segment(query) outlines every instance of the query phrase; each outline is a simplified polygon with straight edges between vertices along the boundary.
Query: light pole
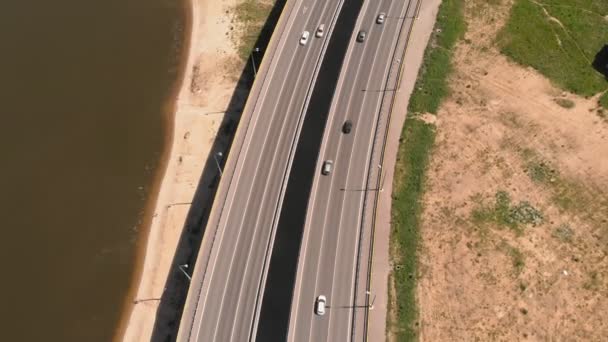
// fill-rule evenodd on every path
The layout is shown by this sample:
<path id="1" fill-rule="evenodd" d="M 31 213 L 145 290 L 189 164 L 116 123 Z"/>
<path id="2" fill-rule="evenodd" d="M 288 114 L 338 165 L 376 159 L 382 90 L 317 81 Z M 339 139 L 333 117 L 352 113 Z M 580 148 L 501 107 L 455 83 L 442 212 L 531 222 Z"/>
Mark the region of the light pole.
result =
<path id="1" fill-rule="evenodd" d="M 188 264 L 184 264 L 182 265 L 178 265 L 179 270 L 186 276 L 189 281 L 193 280 L 192 279 L 190 275 L 185 271 L 185 268 L 188 268 L 189 265 Z"/>
<path id="2" fill-rule="evenodd" d="M 217 152 L 214 156 L 215 161 L 220 174 L 220 178 L 223 175 L 221 167 L 217 157 L 222 158 L 223 155 L 222 152 Z"/>
<path id="3" fill-rule="evenodd" d="M 402 76 L 401 69 L 400 64 L 401 66 L 401 59 L 397 58 L 395 62 L 397 63 L 397 80 L 396 91 L 399 92 L 401 91 L 401 80 Z"/>
<path id="4" fill-rule="evenodd" d="M 369 304 L 366 306 L 370 309 L 368 310 L 373 310 L 374 304 L 376 297 L 376 295 L 375 294 L 370 304 Z M 371 292 L 370 291 L 366 291 L 366 294 L 368 298 L 368 303 L 369 301 L 369 297 L 371 294 Z"/>
<path id="5" fill-rule="evenodd" d="M 259 52 L 259 48 L 257 47 L 255 47 L 253 51 L 250 55 L 253 68 L 254 75 L 254 79 L 257 75 L 257 72 L 254 57 L 254 52 Z"/>
<path id="6" fill-rule="evenodd" d="M 381 174 L 380 177 L 379 187 L 380 187 L 379 191 L 382 192 L 383 192 L 384 186 L 384 182 L 385 174 L 381 164 L 378 164 L 378 167 Z"/>

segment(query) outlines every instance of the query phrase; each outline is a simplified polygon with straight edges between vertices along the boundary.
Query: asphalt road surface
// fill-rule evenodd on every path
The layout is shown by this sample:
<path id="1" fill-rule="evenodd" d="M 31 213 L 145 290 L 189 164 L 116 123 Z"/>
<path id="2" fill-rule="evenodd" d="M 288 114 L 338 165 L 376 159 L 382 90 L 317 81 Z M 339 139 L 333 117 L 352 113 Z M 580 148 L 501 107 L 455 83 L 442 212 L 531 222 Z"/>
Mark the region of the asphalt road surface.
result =
<path id="1" fill-rule="evenodd" d="M 367 333 L 364 329 L 369 300 L 373 293 L 366 293 L 367 288 L 366 280 L 368 271 L 372 206 L 376 193 L 382 185 L 369 181 L 370 175 L 381 171 L 371 152 L 379 153 L 377 147 L 383 143 L 387 111 L 380 111 L 387 92 L 395 91 L 396 78 L 391 82 L 387 82 L 391 68 L 398 68 L 400 53 L 395 53 L 399 36 L 403 37 L 411 27 L 408 22 L 415 16 L 417 0 L 382 0 L 374 2 L 366 1 L 358 22 L 358 28 L 367 31 L 367 37 L 364 43 L 355 43 L 354 35 L 334 98 L 317 167 L 318 175 L 313 185 L 302 242 L 290 317 L 288 341 L 363 341 Z M 314 312 L 315 299 L 320 295 L 326 295 L 328 307 L 325 316 L 317 316 Z M 327 176 L 320 175 L 321 164 L 326 160 L 333 160 L 333 172 Z M 340 129 L 347 119 L 353 123 L 351 134 L 343 134 Z M 387 13 L 385 24 L 376 24 L 376 18 L 380 12 Z"/>
<path id="2" fill-rule="evenodd" d="M 297 267 L 298 258 L 307 211 L 307 206 L 312 190 L 313 181 L 318 175 L 316 167 L 330 111 L 332 99 L 337 89 L 340 72 L 343 68 L 351 37 L 356 28 L 357 20 L 364 2 L 363 0 L 345 0 L 336 23 L 336 29 L 331 36 L 325 57 L 319 69 L 319 75 L 312 92 L 293 160 L 279 218 L 264 294 L 257 334 L 257 341 L 283 341 L 287 339 L 290 312 Z"/>
<path id="3" fill-rule="evenodd" d="M 251 117 L 248 122 L 240 122 L 234 148 L 227 162 L 201 247 L 181 322 L 178 341 L 248 341 L 254 336 L 273 235 L 289 164 L 292 156 L 307 97 L 313 83 L 316 69 L 320 62 L 327 38 L 332 29 L 341 1 L 337 0 L 288 0 L 283 17 L 282 33 L 278 36 L 275 48 L 266 58 L 272 59 L 258 75 L 266 79 L 256 81 L 253 92 L 254 98 L 250 97 L 243 118 Z M 321 22 L 327 26 L 325 38 L 314 38 L 314 33 Z M 299 46 L 299 39 L 304 30 L 311 32 L 307 46 Z"/>
<path id="4" fill-rule="evenodd" d="M 333 30 L 346 29 L 334 27 L 344 0 L 289 0 L 249 99 L 224 171 L 196 264 L 190 289 L 180 324 L 178 341 L 246 341 L 255 339 L 270 259 L 291 166 L 310 97 Z M 370 297 L 366 292 L 371 228 L 370 210 L 377 188 L 370 189 L 370 179 L 379 172 L 374 163 L 386 119 L 382 104 L 386 97 L 389 71 L 394 69 L 396 44 L 407 17 L 414 17 L 414 0 L 365 1 L 350 40 L 329 113 L 317 113 L 328 117 L 310 194 L 295 279 L 292 302 L 283 303 L 288 307 L 288 340 L 293 341 L 344 341 L 364 339 L 367 309 Z M 314 300 L 320 294 L 327 296 L 329 308 L 324 316 L 314 315 Z M 320 176 L 320 165 L 327 159 L 335 161 L 330 176 Z M 353 121 L 353 131 L 347 135 L 340 132 L 345 119 Z M 310 31 L 309 43 L 302 47 L 298 42 L 303 30 Z M 355 38 L 359 29 L 367 30 L 366 42 L 356 43 Z M 323 39 L 314 36 L 317 26 L 322 23 L 326 25 Z M 375 24 L 379 12 L 387 13 L 385 24 Z"/>

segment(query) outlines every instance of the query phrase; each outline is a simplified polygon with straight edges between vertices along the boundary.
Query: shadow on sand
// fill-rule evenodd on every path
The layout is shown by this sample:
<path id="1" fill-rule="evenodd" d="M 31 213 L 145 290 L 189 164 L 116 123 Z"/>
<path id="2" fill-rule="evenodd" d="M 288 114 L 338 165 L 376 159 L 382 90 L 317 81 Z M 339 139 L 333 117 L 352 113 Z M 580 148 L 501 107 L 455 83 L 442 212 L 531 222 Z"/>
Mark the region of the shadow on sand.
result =
<path id="1" fill-rule="evenodd" d="M 189 280 L 180 269 L 180 265 L 188 264 L 187 273 L 194 269 L 198 253 L 219 180 L 219 173 L 215 157 L 218 152 L 222 152 L 223 157 L 218 160 L 222 167 L 230 151 L 234 135 L 253 81 L 254 72 L 251 60 L 248 60 L 238 80 L 236 88 L 229 103 L 218 133 L 213 144 L 204 167 L 187 216 L 185 221 L 172 264 L 158 308 L 151 341 L 156 342 L 176 341 L 182 313 L 189 286 Z M 255 45 L 260 50 L 255 53 L 256 63 L 260 63 L 285 3 L 287 0 L 277 0 L 267 20 Z"/>

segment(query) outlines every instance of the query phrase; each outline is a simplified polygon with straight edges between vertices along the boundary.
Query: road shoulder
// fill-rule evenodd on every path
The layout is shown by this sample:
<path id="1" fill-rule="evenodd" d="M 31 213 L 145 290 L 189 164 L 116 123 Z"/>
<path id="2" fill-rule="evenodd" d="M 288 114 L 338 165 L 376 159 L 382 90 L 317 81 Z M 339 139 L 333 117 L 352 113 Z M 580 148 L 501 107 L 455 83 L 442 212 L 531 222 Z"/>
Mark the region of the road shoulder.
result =
<path id="1" fill-rule="evenodd" d="M 383 184 L 393 184 L 393 175 L 402 127 L 406 117 L 409 98 L 414 87 L 427 43 L 431 35 L 441 0 L 422 1 L 418 15 L 413 27 L 404 57 L 407 62 L 401 71 L 401 82 L 399 90 L 396 94 L 385 150 L 385 156 L 383 168 L 385 172 Z M 391 215 L 391 202 L 392 188 L 387 186 L 387 191 L 380 192 L 379 196 L 374 238 L 374 253 L 372 263 L 372 273 L 371 286 L 373 298 L 373 310 L 370 310 L 368 336 L 368 341 L 387 341 L 386 332 L 388 293 L 388 276 L 390 271 L 389 256 L 389 243 Z"/>

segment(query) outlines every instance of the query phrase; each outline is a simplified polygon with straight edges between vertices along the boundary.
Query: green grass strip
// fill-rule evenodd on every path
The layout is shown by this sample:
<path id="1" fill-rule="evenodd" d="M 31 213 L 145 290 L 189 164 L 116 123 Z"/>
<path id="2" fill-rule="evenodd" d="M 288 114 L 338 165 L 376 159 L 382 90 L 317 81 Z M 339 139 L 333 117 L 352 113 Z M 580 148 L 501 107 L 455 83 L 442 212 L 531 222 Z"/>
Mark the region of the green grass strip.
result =
<path id="1" fill-rule="evenodd" d="M 276 1 L 243 0 L 235 8 L 236 21 L 241 25 L 240 28 L 241 32 L 239 33 L 240 37 L 237 43 L 237 50 L 239 57 L 243 60 L 247 60 L 255 44 L 258 39 L 263 26 L 267 19 Z"/>
<path id="2" fill-rule="evenodd" d="M 416 255 L 419 236 L 420 215 L 422 210 L 421 200 L 424 190 L 425 171 L 428 164 L 429 155 L 435 141 L 435 131 L 434 126 L 417 119 L 407 119 L 404 126 L 402 143 L 398 153 L 398 161 L 395 172 L 395 185 L 392 206 L 392 223 L 391 238 L 393 245 L 393 279 L 396 291 L 396 321 L 389 326 L 399 341 L 415 341 L 417 337 L 417 330 L 415 324 L 418 316 L 415 293 L 416 286 L 417 262 Z"/>
<path id="3" fill-rule="evenodd" d="M 462 0 L 444 0 L 441 5 L 437 16 L 437 20 L 434 32 L 431 38 L 430 43 L 425 52 L 424 61 L 421 67 L 415 87 L 414 91 L 411 96 L 408 109 L 410 113 L 431 113 L 436 114 L 442 99 L 448 94 L 447 77 L 451 70 L 451 65 L 452 49 L 456 41 L 462 36 L 466 29 L 466 25 L 463 15 L 463 4 Z"/>
<path id="4" fill-rule="evenodd" d="M 417 324 L 418 314 L 415 295 L 417 272 L 417 253 L 419 234 L 420 217 L 422 210 L 422 197 L 424 193 L 425 174 L 435 139 L 435 126 L 416 118 L 421 113 L 437 113 L 440 104 L 449 91 L 447 82 L 451 69 L 451 61 L 454 45 L 462 36 L 466 28 L 463 13 L 463 0 L 443 0 L 438 13 L 435 29 L 425 53 L 424 61 L 419 73 L 415 88 L 410 98 L 408 113 L 403 129 L 398 154 L 393 188 L 391 243 L 391 257 L 394 265 L 391 278 L 395 282 L 396 296 L 396 306 L 392 311 L 396 316 L 394 321 L 389 319 L 388 328 L 398 341 L 415 341 L 418 336 Z"/>

